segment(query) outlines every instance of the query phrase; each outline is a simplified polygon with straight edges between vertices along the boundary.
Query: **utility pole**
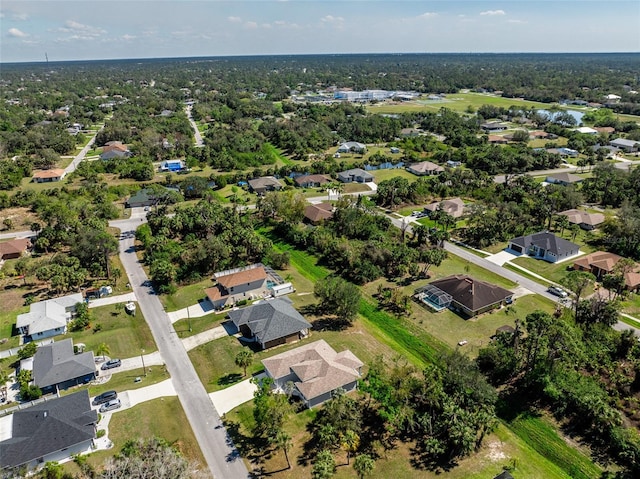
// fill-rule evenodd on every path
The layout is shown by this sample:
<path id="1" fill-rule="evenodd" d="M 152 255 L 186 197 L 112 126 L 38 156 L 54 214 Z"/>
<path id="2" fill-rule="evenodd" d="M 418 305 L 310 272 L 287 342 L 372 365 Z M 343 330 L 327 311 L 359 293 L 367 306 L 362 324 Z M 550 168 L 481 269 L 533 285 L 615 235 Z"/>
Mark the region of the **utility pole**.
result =
<path id="1" fill-rule="evenodd" d="M 145 350 L 143 349 L 141 349 L 141 357 L 143 368 L 143 372 L 145 377 L 147 376 L 146 367 L 145 368 L 144 358 L 144 354 Z"/>

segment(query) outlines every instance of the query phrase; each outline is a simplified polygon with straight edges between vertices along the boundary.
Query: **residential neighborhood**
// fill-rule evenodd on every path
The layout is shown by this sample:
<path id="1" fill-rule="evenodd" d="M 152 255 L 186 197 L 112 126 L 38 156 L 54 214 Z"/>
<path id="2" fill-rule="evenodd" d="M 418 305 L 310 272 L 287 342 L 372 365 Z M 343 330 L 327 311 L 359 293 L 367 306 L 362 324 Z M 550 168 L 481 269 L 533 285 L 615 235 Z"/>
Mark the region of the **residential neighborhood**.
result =
<path id="1" fill-rule="evenodd" d="M 636 53 L 586 54 L 284 55 L 179 58 L 6 65 L 0 78 L 6 118 L 0 131 L 0 473 L 12 478 L 204 477 L 345 478 L 392 477 L 632 478 L 639 474 L 640 328 L 640 158 L 640 117 Z M 285 24 L 253 25 L 245 14 L 226 18 L 250 33 L 285 28 Z M 319 22 L 326 30 L 349 22 L 334 12 Z M 506 7 L 477 17 L 512 21 Z M 438 15 L 421 13 L 420 22 L 434 21 Z"/>

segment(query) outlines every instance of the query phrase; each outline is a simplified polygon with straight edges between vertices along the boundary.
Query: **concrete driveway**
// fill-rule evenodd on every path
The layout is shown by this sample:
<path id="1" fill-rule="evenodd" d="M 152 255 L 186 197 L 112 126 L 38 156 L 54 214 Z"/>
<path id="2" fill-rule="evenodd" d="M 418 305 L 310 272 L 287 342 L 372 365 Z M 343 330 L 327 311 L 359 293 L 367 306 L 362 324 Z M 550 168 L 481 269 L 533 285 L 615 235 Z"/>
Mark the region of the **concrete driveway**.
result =
<path id="1" fill-rule="evenodd" d="M 251 382 L 251 378 L 222 390 L 214 392 L 209 394 L 218 414 L 222 415 L 230 411 L 240 405 L 253 399 L 254 393 L 257 389 L 257 385 Z M 256 378 L 260 378 L 264 377 L 264 374 L 256 376 Z"/>
<path id="2" fill-rule="evenodd" d="M 519 257 L 519 256 L 504 250 L 485 258 L 489 261 L 500 266 L 504 266 L 504 263 L 512 261 L 514 259 Z"/>
<path id="3" fill-rule="evenodd" d="M 121 295 L 111 296 L 97 299 L 89 301 L 88 306 L 89 308 L 93 308 L 98 307 L 115 304 L 122 303 L 133 302 L 138 301 L 134 293 L 127 293 Z"/>

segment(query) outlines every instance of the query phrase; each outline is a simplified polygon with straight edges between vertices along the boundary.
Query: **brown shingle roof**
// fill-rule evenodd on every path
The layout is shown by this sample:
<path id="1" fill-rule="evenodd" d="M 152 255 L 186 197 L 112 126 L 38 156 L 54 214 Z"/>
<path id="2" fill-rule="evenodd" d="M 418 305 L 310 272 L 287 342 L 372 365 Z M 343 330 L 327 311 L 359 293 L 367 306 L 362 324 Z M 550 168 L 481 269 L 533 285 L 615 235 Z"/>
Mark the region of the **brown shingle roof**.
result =
<path id="1" fill-rule="evenodd" d="M 242 271 L 221 276 L 214 276 L 218 283 L 228 290 L 231 288 L 242 284 L 249 283 L 262 279 L 266 279 L 267 275 L 263 266 L 247 269 Z"/>
<path id="2" fill-rule="evenodd" d="M 27 238 L 22 239 L 14 239 L 4 242 L 0 242 L 0 260 L 6 255 L 23 254 L 31 245 L 31 241 Z"/>
<path id="3" fill-rule="evenodd" d="M 424 173 L 432 171 L 443 172 L 444 168 L 441 166 L 429 161 L 425 161 L 413 164 L 409 168 L 410 171 L 415 171 L 420 173 Z"/>
<path id="4" fill-rule="evenodd" d="M 594 267 L 606 272 L 612 271 L 617 263 L 622 259 L 622 257 L 613 253 L 599 251 L 584 256 L 574 261 L 574 264 L 585 269 L 590 269 Z"/>
<path id="5" fill-rule="evenodd" d="M 350 350 L 338 353 L 322 339 L 263 360 L 263 364 L 270 376 L 276 379 L 284 377 L 293 372 L 300 380 L 293 382 L 305 399 L 310 400 L 344 386 L 357 380 L 360 376 L 359 369 L 364 365 Z"/>
<path id="6" fill-rule="evenodd" d="M 570 223 L 579 224 L 584 224 L 593 226 L 597 226 L 605 221 L 605 216 L 601 213 L 587 213 L 587 212 L 575 209 L 570 209 L 557 214 L 567 216 Z"/>
<path id="7" fill-rule="evenodd" d="M 478 280 L 466 275 L 453 275 L 432 282 L 431 284 L 452 296 L 453 300 L 474 312 L 493 304 L 498 303 L 513 295 L 513 292 L 493 284 Z"/>
<path id="8" fill-rule="evenodd" d="M 453 199 L 448 199 L 441 202 L 434 202 L 426 206 L 425 205 L 425 209 L 431 211 L 435 211 L 439 209 L 442 202 L 442 210 L 449 214 L 455 218 L 462 217 L 464 210 L 464 202 L 459 198 L 451 198 Z"/>
<path id="9" fill-rule="evenodd" d="M 296 177 L 294 181 L 295 181 L 298 186 L 300 186 L 303 184 L 312 183 L 325 184 L 330 182 L 330 179 L 325 175 L 317 174 L 312 175 L 304 175 Z"/>
<path id="10" fill-rule="evenodd" d="M 333 215 L 333 206 L 329 203 L 322 203 L 316 204 L 309 205 L 305 208 L 304 212 L 304 216 L 312 222 L 314 223 L 319 221 L 324 220 L 330 219 Z"/>
<path id="11" fill-rule="evenodd" d="M 61 177 L 64 175 L 65 171 L 64 169 L 52 169 L 48 170 L 44 170 L 38 171 L 33 174 L 33 178 L 52 178 Z"/>

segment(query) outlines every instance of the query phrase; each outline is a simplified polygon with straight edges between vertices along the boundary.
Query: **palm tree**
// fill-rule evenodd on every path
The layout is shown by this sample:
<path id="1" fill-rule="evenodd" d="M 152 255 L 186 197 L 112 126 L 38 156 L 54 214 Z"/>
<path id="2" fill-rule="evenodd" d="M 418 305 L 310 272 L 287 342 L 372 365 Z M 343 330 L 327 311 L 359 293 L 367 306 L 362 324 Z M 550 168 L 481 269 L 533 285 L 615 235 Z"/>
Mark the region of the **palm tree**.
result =
<path id="1" fill-rule="evenodd" d="M 342 434 L 341 447 L 346 451 L 347 455 L 347 465 L 351 464 L 350 463 L 350 458 L 351 454 L 355 452 L 358 448 L 360 443 L 360 439 L 357 433 L 351 430 L 347 430 L 343 436 Z"/>
<path id="2" fill-rule="evenodd" d="M 276 435 L 275 439 L 275 443 L 276 447 L 284 452 L 288 467 L 286 469 L 291 469 L 290 461 L 288 456 L 288 452 L 292 445 L 292 441 L 291 437 L 286 431 L 280 430 Z"/>
<path id="3" fill-rule="evenodd" d="M 109 346 L 105 343 L 101 343 L 98 347 L 96 351 L 96 354 L 102 356 L 103 361 L 105 359 L 105 355 L 110 354 L 110 350 Z"/>
<path id="4" fill-rule="evenodd" d="M 357 474 L 359 479 L 364 479 L 365 476 L 370 475 L 373 471 L 375 467 L 375 463 L 373 459 L 367 454 L 359 454 L 355 459 L 353 467 Z"/>
<path id="5" fill-rule="evenodd" d="M 253 354 L 250 350 L 244 349 L 237 354 L 235 358 L 235 363 L 238 367 L 242 367 L 244 372 L 243 377 L 246 377 L 247 371 L 247 367 L 253 363 Z"/>

